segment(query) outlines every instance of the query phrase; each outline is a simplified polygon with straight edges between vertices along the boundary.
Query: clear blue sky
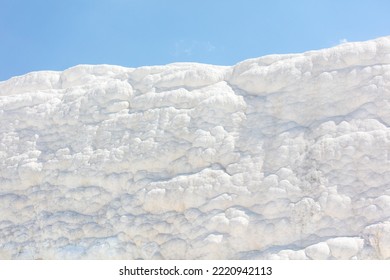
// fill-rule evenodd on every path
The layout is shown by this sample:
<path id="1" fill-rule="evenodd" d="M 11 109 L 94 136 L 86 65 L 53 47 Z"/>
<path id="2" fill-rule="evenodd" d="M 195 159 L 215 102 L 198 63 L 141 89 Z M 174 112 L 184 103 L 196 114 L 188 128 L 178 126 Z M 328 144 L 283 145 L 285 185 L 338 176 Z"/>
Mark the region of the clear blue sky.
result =
<path id="1" fill-rule="evenodd" d="M 0 0 L 0 80 L 38 70 L 62 70 L 78 64 L 111 64 L 133 67 L 162 64 L 183 61 L 190 61 L 223 65 L 231 65 L 245 59 L 275 53 L 289 53 L 324 48 L 336 45 L 342 40 L 357 41 L 372 39 L 381 36 L 390 35 L 390 0 L 313 0 L 293 1 L 263 0 L 76 0 Z"/>

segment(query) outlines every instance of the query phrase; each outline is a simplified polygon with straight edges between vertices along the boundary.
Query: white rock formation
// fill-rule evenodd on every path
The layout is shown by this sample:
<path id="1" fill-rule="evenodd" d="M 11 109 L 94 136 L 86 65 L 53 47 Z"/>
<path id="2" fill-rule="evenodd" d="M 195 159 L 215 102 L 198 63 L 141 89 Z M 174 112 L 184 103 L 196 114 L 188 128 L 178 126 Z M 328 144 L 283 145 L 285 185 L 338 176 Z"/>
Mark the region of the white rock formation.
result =
<path id="1" fill-rule="evenodd" d="M 237 259 L 390 259 L 390 37 L 383 37 L 373 41 L 343 44 L 334 48 L 291 55 L 274 55 L 248 60 L 231 67 L 224 67 L 191 63 L 182 63 L 133 69 L 104 65 L 80 65 L 61 72 L 35 72 L 0 82 L 0 259 Z"/>

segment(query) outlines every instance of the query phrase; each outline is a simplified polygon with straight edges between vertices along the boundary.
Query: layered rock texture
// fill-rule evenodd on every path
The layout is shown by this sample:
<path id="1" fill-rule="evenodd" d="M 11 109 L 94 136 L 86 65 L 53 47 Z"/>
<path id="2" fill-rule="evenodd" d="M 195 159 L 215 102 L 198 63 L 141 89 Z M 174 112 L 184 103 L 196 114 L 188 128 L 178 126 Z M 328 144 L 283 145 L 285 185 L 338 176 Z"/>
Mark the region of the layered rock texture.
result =
<path id="1" fill-rule="evenodd" d="M 0 259 L 390 259 L 390 36 L 371 41 L 345 44 L 328 49 L 288 55 L 272 55 L 248 60 L 231 67 L 184 63 L 138 68 L 134 69 L 107 65 L 80 65 L 61 72 L 47 71 L 29 73 L 0 83 Z"/>

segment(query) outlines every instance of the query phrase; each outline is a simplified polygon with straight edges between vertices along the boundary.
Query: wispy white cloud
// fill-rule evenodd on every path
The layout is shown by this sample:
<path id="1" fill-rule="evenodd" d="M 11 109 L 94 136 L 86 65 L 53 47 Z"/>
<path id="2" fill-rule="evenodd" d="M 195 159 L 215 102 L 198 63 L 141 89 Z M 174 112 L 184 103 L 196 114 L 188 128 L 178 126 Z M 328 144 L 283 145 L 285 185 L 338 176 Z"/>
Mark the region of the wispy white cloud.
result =
<path id="1" fill-rule="evenodd" d="M 217 49 L 216 48 L 211 42 L 207 41 L 191 40 L 192 41 L 186 40 L 179 40 L 174 43 L 172 54 L 172 55 L 176 57 L 190 57 L 198 55 L 202 55 L 213 52 Z"/>
<path id="2" fill-rule="evenodd" d="M 343 38 L 339 40 L 340 45 L 341 44 L 346 43 L 349 41 L 345 38 Z"/>

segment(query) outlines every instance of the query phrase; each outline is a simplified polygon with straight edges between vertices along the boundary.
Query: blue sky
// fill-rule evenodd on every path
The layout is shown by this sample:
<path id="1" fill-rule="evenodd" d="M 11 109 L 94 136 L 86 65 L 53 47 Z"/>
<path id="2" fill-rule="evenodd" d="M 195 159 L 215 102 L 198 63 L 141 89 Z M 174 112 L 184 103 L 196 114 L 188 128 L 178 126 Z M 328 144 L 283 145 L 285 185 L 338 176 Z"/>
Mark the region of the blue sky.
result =
<path id="1" fill-rule="evenodd" d="M 258 0 L 80 0 L 0 0 L 0 80 L 5 80 L 13 76 L 39 70 L 62 70 L 78 64 L 111 64 L 133 67 L 188 61 L 225 65 L 232 65 L 244 59 L 275 53 L 292 53 L 335 46 L 342 40 L 355 41 L 367 40 L 390 34 L 390 0 L 370 0 L 366 1 L 352 0 L 304 0 L 300 1 Z"/>

